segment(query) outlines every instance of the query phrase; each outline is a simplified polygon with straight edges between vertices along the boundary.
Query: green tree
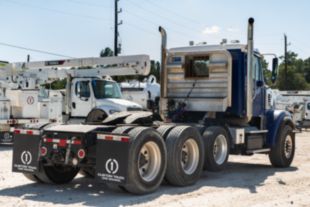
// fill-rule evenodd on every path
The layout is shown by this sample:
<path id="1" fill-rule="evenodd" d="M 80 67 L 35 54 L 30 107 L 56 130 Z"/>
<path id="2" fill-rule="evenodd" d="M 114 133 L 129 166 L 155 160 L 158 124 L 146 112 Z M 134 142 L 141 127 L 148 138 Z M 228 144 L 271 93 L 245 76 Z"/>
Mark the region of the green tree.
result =
<path id="1" fill-rule="evenodd" d="M 296 73 L 296 68 L 290 66 L 289 68 L 288 66 L 287 74 L 288 78 L 286 80 L 285 75 L 284 65 L 280 65 L 280 70 L 277 82 L 277 86 L 279 89 L 280 90 L 304 90 L 308 89 L 308 85 L 304 77 L 301 73 Z"/>
<path id="2" fill-rule="evenodd" d="M 63 80 L 58 80 L 53 82 L 50 84 L 44 84 L 43 86 L 48 89 L 57 90 L 65 89 L 66 87 L 67 80 L 65 79 L 61 79 Z"/>
<path id="3" fill-rule="evenodd" d="M 108 47 L 106 47 L 106 48 L 100 51 L 100 57 L 107 57 L 114 56 L 114 53 L 112 49 Z"/>
<path id="4" fill-rule="evenodd" d="M 309 89 L 309 85 L 306 80 L 305 75 L 305 63 L 302 59 L 298 59 L 298 54 L 295 53 L 290 51 L 287 55 L 288 64 L 287 69 L 287 75 L 285 71 L 285 65 L 283 56 L 279 58 L 283 60 L 279 68 L 279 73 L 277 83 L 277 87 L 281 90 L 305 90 Z"/>
<path id="5" fill-rule="evenodd" d="M 156 78 L 158 82 L 160 79 L 160 63 L 158 61 L 152 60 L 151 61 L 151 68 L 150 75 L 154 75 Z"/>
<path id="6" fill-rule="evenodd" d="M 304 72 L 305 78 L 308 84 L 310 84 L 310 56 L 308 59 L 304 60 Z"/>

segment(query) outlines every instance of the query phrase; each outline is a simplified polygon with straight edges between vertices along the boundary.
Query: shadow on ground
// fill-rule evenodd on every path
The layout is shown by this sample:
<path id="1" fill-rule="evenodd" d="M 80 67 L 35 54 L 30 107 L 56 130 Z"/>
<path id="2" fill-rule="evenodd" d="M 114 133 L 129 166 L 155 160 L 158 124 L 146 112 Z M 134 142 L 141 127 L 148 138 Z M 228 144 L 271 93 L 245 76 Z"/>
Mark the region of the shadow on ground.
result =
<path id="1" fill-rule="evenodd" d="M 12 144 L 2 144 L 1 142 L 0 147 L 0 152 L 9 151 L 13 150 L 12 149 Z"/>
<path id="2" fill-rule="evenodd" d="M 48 202 L 55 204 L 60 204 L 64 205 L 77 204 L 88 206 L 107 206 L 111 207 L 123 205 L 132 205 L 152 201 L 164 194 L 175 195 L 192 192 L 203 187 L 213 187 L 224 188 L 231 187 L 248 189 L 252 193 L 256 193 L 256 187 L 264 185 L 264 180 L 278 172 L 286 172 L 295 171 L 298 169 L 294 167 L 283 169 L 272 168 L 272 167 L 268 165 L 236 163 L 229 163 L 226 170 L 222 172 L 210 173 L 212 172 L 204 172 L 202 177 L 196 185 L 185 187 L 175 187 L 165 184 L 162 185 L 155 193 L 141 196 L 132 195 L 121 191 L 113 191 L 109 189 L 103 184 L 96 183 L 95 180 L 87 178 L 78 178 L 69 184 L 55 186 L 57 185 L 37 184 L 33 183 L 12 188 L 8 188 L 0 190 L 0 196 L 8 196 L 21 198 L 25 200 Z M 278 183 L 282 185 L 286 183 Z"/>

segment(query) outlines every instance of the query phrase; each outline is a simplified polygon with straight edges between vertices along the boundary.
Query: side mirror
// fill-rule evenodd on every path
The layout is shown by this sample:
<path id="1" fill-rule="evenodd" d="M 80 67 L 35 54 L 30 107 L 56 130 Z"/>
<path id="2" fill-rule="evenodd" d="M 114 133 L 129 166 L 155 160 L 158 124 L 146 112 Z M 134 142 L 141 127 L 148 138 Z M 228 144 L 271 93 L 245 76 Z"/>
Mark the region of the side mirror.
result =
<path id="1" fill-rule="evenodd" d="M 272 83 L 276 83 L 275 82 L 277 78 L 278 72 L 278 58 L 273 58 L 272 63 L 272 75 L 271 79 Z"/>

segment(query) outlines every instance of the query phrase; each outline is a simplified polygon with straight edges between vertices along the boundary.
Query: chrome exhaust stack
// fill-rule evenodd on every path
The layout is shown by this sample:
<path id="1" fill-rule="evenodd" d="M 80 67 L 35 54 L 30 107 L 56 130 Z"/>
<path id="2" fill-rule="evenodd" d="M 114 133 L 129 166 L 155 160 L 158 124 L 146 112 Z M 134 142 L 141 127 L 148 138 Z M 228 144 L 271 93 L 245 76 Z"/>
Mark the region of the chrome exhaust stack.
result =
<path id="1" fill-rule="evenodd" d="M 252 117 L 253 113 L 253 87 L 254 89 L 253 82 L 253 78 L 254 54 L 254 18 L 249 18 L 248 23 L 248 28 L 247 47 L 247 97 L 247 104 L 246 109 L 247 107 L 247 114 L 246 112 L 247 118 L 247 120 L 250 121 Z"/>
<path id="2" fill-rule="evenodd" d="M 167 54 L 167 35 L 166 31 L 163 27 L 159 27 L 159 31 L 161 34 L 162 39 L 161 44 L 161 71 L 160 75 L 161 93 L 161 98 L 167 97 L 166 96 L 166 91 L 167 91 L 165 86 L 166 82 L 167 75 L 166 72 Z"/>
<path id="3" fill-rule="evenodd" d="M 67 80 L 66 84 L 66 88 L 65 105 L 65 113 L 68 117 L 68 119 L 71 115 L 71 110 L 72 112 L 71 108 L 72 104 L 71 103 L 72 99 L 71 94 L 71 89 L 72 79 L 71 75 L 68 74 L 66 80 Z"/>
<path id="4" fill-rule="evenodd" d="M 163 27 L 159 27 L 159 31 L 161 34 L 162 41 L 161 42 L 161 63 L 160 82 L 160 94 L 159 111 L 162 118 L 164 119 L 165 115 L 164 116 L 164 111 L 166 107 L 165 105 L 166 101 L 163 99 L 167 97 L 167 73 L 166 69 L 167 59 L 167 35 L 166 31 Z"/>

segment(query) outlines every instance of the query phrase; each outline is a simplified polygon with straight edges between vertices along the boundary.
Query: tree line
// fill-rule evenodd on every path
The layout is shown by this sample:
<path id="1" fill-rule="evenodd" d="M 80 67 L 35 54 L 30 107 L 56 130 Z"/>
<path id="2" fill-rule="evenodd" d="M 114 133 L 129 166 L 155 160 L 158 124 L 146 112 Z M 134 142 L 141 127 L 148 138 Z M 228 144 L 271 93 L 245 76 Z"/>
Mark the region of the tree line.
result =
<path id="1" fill-rule="evenodd" d="M 280 57 L 281 62 L 279 66 L 277 80 L 275 84 L 271 84 L 271 73 L 272 72 L 267 69 L 268 65 L 265 60 L 263 64 L 264 71 L 265 81 L 270 87 L 275 88 L 281 90 L 310 90 L 310 57 L 306 59 L 302 59 L 298 57 L 298 54 L 292 51 L 289 51 L 287 55 L 287 71 L 286 73 L 285 66 L 285 61 L 284 56 Z"/>

